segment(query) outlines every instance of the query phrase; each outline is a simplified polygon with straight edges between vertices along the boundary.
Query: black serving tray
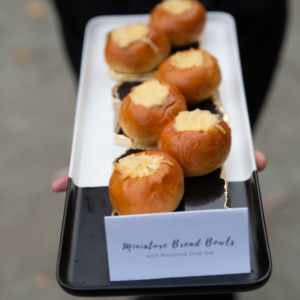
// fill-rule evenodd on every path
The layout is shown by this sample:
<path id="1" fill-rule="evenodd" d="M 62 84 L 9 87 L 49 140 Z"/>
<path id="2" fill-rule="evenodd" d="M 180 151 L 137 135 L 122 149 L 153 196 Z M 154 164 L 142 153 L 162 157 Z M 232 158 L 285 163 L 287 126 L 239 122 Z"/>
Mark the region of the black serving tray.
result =
<path id="1" fill-rule="evenodd" d="M 70 294 L 78 296 L 113 296 L 136 295 L 163 295 L 209 293 L 222 293 L 248 291 L 259 288 L 267 282 L 271 273 L 271 260 L 262 208 L 257 172 L 255 170 L 250 179 L 244 182 L 228 182 L 228 191 L 232 208 L 248 207 L 249 215 L 249 231 L 251 274 L 175 278 L 151 280 L 130 281 L 110 282 L 108 264 L 104 223 L 104 216 L 110 216 L 112 212 L 112 207 L 109 200 L 108 187 L 88 188 L 79 188 L 69 179 L 58 259 L 57 270 L 57 279 L 62 288 Z M 216 171 L 206 176 L 186 179 L 186 192 L 178 210 L 183 211 L 222 208 L 225 200 L 223 182 L 220 178 L 220 168 Z M 202 202 L 198 200 L 202 198 L 207 199 Z"/>

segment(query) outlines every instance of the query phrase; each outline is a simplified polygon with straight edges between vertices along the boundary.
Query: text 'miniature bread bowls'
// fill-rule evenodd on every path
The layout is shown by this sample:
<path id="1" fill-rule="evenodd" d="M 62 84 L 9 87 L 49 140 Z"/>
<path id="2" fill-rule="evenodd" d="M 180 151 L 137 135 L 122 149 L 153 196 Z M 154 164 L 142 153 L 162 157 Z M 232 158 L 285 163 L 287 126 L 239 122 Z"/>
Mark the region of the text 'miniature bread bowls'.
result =
<path id="1" fill-rule="evenodd" d="M 141 23 L 138 23 L 134 25 L 129 24 L 123 27 L 117 28 L 111 32 L 108 36 L 105 49 L 105 58 L 107 63 L 114 71 L 132 74 L 132 73 L 137 74 L 151 71 L 158 67 L 167 57 L 170 53 L 171 45 L 168 36 L 163 32 L 158 29 L 152 27 Z"/>
<path id="2" fill-rule="evenodd" d="M 119 116 L 119 124 L 126 135 L 132 139 L 137 144 L 148 146 L 156 146 L 158 137 L 163 128 L 178 115 L 178 113 L 187 109 L 184 97 L 182 95 L 177 88 L 155 79 L 151 79 L 131 89 L 131 91 L 123 100 L 120 107 Z"/>
<path id="3" fill-rule="evenodd" d="M 182 169 L 176 160 L 167 154 L 156 151 L 146 151 L 133 154 L 119 160 L 114 166 L 114 170 L 109 183 L 109 192 L 110 200 L 115 211 L 120 215 L 142 214 L 153 213 L 172 212 L 178 207 L 184 192 L 184 177 Z"/>
<path id="4" fill-rule="evenodd" d="M 189 107 L 196 105 L 200 102 L 209 98 L 217 89 L 221 82 L 221 72 L 216 58 L 203 49 L 192 49 L 178 52 L 171 56 L 160 65 L 156 77 L 157 79 L 175 86 L 179 89 L 185 98 L 188 106 Z"/>
<path id="5" fill-rule="evenodd" d="M 206 9 L 200 2 L 196 1 L 191 1 L 173 0 L 171 1 L 163 1 L 155 6 L 151 13 L 150 25 L 162 31 L 167 34 L 170 39 L 173 46 L 183 46 L 191 44 L 197 41 L 204 28 L 205 23 L 206 19 Z"/>
<path id="6" fill-rule="evenodd" d="M 182 112 L 162 130 L 159 137 L 157 146 L 158 150 L 168 154 L 178 161 L 181 166 L 186 177 L 191 177 L 205 175 L 212 172 L 223 165 L 229 154 L 231 147 L 231 130 L 227 123 L 220 119 L 219 116 L 207 111 L 197 109 L 195 110 Z"/>

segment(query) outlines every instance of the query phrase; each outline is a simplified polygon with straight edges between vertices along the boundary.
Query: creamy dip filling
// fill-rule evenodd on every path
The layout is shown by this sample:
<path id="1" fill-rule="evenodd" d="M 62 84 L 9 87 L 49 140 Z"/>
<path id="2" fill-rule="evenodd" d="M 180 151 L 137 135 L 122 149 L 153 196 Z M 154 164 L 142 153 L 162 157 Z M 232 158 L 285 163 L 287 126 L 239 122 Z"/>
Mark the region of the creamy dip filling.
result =
<path id="1" fill-rule="evenodd" d="M 160 5 L 164 10 L 171 14 L 178 15 L 183 13 L 191 9 L 192 5 L 191 1 L 177 0 L 164 0 Z"/>
<path id="2" fill-rule="evenodd" d="M 169 91 L 168 87 L 162 84 L 157 80 L 153 79 L 154 80 L 148 80 L 134 88 L 133 89 L 130 93 L 129 96 L 132 102 L 137 105 L 141 105 L 147 107 L 159 106 L 163 105 L 166 101 L 168 96 L 169 96 Z"/>
<path id="3" fill-rule="evenodd" d="M 153 155 L 148 155 L 144 154 L 137 156 L 133 154 L 119 160 L 119 162 L 115 164 L 115 169 L 122 174 L 121 179 L 124 180 L 129 177 L 135 178 L 139 178 L 151 175 L 158 169 L 161 163 L 165 163 L 173 167 L 173 163 L 164 159 L 163 156 L 155 154 Z"/>
<path id="4" fill-rule="evenodd" d="M 111 34 L 112 39 L 116 45 L 120 48 L 125 48 L 129 46 L 131 44 L 138 40 L 145 39 L 147 34 L 149 33 L 149 28 L 146 24 L 138 23 L 134 25 L 126 25 L 126 26 L 115 29 Z"/>
<path id="5" fill-rule="evenodd" d="M 201 49 L 189 49 L 191 50 L 181 51 L 176 53 L 170 57 L 170 64 L 174 67 L 178 69 L 186 69 L 195 66 L 201 67 L 203 64 L 204 58 Z"/>
<path id="6" fill-rule="evenodd" d="M 193 131 L 205 130 L 207 130 L 206 131 L 215 127 L 219 129 L 223 134 L 227 134 L 223 127 L 218 124 L 222 121 L 219 118 L 219 116 L 208 111 L 197 109 L 193 111 L 186 111 L 180 112 L 176 118 L 175 117 L 175 122 L 173 126 L 174 128 L 177 132 L 188 131 L 195 130 Z"/>

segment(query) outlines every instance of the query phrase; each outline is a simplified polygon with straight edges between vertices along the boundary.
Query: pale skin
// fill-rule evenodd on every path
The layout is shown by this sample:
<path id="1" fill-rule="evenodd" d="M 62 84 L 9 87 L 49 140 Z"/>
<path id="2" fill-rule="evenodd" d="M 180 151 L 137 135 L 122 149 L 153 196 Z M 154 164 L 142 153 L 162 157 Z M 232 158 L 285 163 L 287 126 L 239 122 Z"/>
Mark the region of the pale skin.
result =
<path id="1" fill-rule="evenodd" d="M 68 180 L 68 174 L 64 175 L 65 176 L 60 177 L 53 182 L 51 186 L 52 191 L 56 193 L 63 192 L 64 192 L 67 190 Z M 266 168 L 267 162 L 265 155 L 261 152 L 257 150 L 254 150 L 255 158 L 257 167 L 257 171 L 260 172 L 264 170 Z"/>

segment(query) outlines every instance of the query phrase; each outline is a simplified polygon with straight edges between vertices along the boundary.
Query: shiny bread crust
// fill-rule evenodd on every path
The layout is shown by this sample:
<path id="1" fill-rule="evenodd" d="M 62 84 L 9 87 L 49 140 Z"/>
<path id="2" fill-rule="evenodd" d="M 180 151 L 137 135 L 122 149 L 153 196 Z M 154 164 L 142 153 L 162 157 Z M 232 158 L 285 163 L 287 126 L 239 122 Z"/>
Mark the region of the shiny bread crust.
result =
<path id="1" fill-rule="evenodd" d="M 197 41 L 204 28 L 206 20 L 206 9 L 202 4 L 197 1 L 193 1 L 191 9 L 181 14 L 177 15 L 172 14 L 166 11 L 158 5 L 152 10 L 151 15 L 150 25 L 156 28 L 161 30 L 168 35 L 170 39 L 173 46 L 182 46 L 191 44 Z"/>
<path id="2" fill-rule="evenodd" d="M 167 154 L 156 151 L 147 151 L 138 153 L 134 155 L 140 155 L 143 153 L 150 155 L 159 154 L 163 156 L 165 160 L 169 161 L 174 165 L 172 166 L 165 163 L 161 163 L 158 169 L 152 174 L 146 177 L 138 178 L 127 177 L 125 180 L 121 180 L 121 173 L 115 170 L 114 171 L 110 179 L 109 186 L 109 192 L 110 200 L 115 211 L 120 215 L 144 214 L 151 213 L 155 213 L 172 212 L 178 207 L 183 196 L 184 188 L 184 177 L 182 169 L 176 160 Z"/>
<path id="3" fill-rule="evenodd" d="M 155 146 L 159 135 L 163 128 L 181 112 L 187 109 L 186 103 L 184 98 L 178 89 L 174 86 L 168 85 L 169 89 L 169 95 L 165 103 L 160 106 L 146 107 L 141 105 L 137 105 L 132 102 L 130 98 L 130 92 L 122 101 L 119 114 L 119 123 L 125 134 L 139 144 L 142 144 L 146 146 Z"/>
<path id="4" fill-rule="evenodd" d="M 168 154 L 178 161 L 181 166 L 186 177 L 191 177 L 205 175 L 210 173 L 219 168 L 226 160 L 229 154 L 231 146 L 231 130 L 227 123 L 222 120 L 219 124 L 226 132 L 226 134 L 224 134 L 216 127 L 206 131 L 202 130 L 198 131 L 189 131 L 177 132 L 173 126 L 175 121 L 172 121 L 164 128 L 159 137 L 157 146 L 158 150 Z"/>
<path id="5" fill-rule="evenodd" d="M 115 44 L 110 35 L 108 37 L 105 49 L 105 58 L 107 63 L 110 67 L 112 69 L 119 72 L 130 73 L 142 73 L 154 70 L 156 68 L 167 58 L 170 53 L 171 46 L 170 41 L 167 35 L 161 31 L 158 30 L 151 27 L 149 27 L 149 31 L 146 37 L 154 43 L 158 49 L 158 53 L 156 53 L 152 47 L 147 43 L 141 40 L 136 41 L 131 44 L 125 48 L 120 48 Z"/>
<path id="6" fill-rule="evenodd" d="M 163 62 L 159 68 L 156 77 L 157 79 L 168 83 L 177 87 L 181 92 L 186 99 L 188 107 L 191 107 L 206 99 L 210 97 L 215 90 L 217 89 L 221 82 L 221 72 L 216 58 L 204 50 L 202 48 L 201 50 L 204 58 L 202 66 L 194 66 L 190 68 L 182 69 L 178 69 L 170 64 L 170 58 Z"/>

